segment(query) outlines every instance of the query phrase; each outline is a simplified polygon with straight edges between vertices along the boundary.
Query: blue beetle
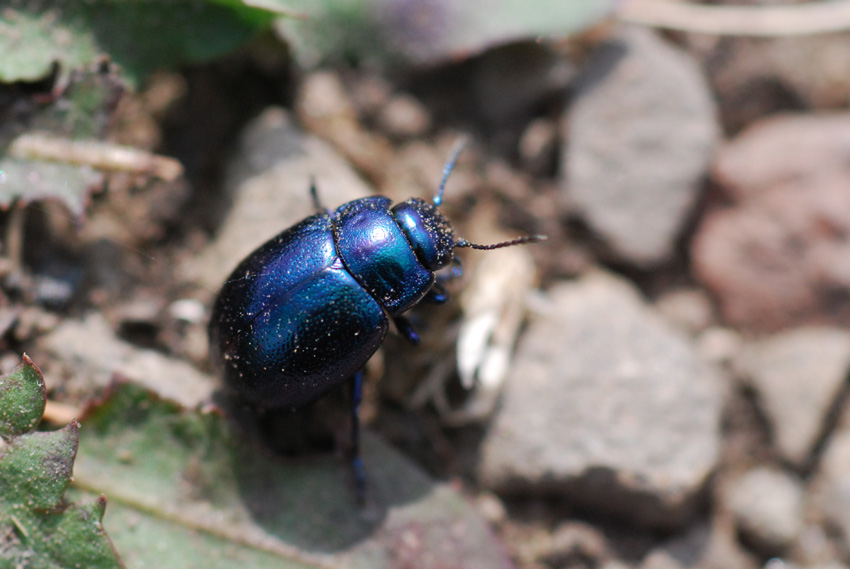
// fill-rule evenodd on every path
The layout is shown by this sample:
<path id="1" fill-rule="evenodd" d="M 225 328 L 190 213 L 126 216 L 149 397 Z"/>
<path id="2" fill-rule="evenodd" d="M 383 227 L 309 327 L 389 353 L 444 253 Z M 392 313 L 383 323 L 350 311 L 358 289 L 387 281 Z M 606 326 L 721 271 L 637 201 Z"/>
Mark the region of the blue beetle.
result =
<path id="1" fill-rule="evenodd" d="M 358 496 L 362 501 L 364 481 L 359 455 L 359 427 L 357 413 L 362 383 L 361 369 L 382 344 L 391 318 L 399 332 L 414 345 L 419 338 L 403 313 L 423 300 L 442 303 L 448 298 L 434 273 L 454 262 L 454 248 L 492 249 L 540 240 L 541 236 L 529 236 L 491 245 L 477 245 L 455 237 L 451 225 L 438 209 L 448 177 L 461 151 L 457 148 L 445 166 L 439 190 L 432 203 L 414 197 L 391 207 L 391 199 L 380 196 L 358 199 L 308 217 L 265 243 L 241 262 L 223 285 L 214 304 L 209 329 L 212 360 L 223 372 L 225 382 L 243 401 L 261 408 L 297 408 L 310 403 L 344 381 L 352 380 L 352 441 Z M 317 209 L 321 209 L 314 184 L 311 190 Z"/>

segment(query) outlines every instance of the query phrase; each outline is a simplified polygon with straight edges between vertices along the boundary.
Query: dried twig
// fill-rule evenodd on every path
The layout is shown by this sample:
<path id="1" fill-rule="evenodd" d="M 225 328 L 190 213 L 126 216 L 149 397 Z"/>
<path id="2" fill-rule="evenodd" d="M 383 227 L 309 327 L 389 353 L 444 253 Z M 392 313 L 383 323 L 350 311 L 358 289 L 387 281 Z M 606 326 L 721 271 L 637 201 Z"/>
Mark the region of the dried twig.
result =
<path id="1" fill-rule="evenodd" d="M 64 425 L 81 416 L 81 409 L 70 405 L 51 400 L 47 400 L 43 417 L 44 421 L 57 425 Z"/>
<path id="2" fill-rule="evenodd" d="M 175 159 L 124 146 L 98 141 L 79 141 L 41 133 L 29 133 L 20 136 L 13 141 L 8 150 L 9 155 L 16 157 L 91 166 L 99 170 L 118 171 L 151 175 L 171 182 L 182 174 L 182 165 Z"/>
<path id="3" fill-rule="evenodd" d="M 625 0 L 617 12 L 617 17 L 624 21 L 673 30 L 718 35 L 755 36 L 789 36 L 835 32 L 850 30 L 850 0 L 829 0 L 781 6 L 718 6 L 693 4 L 685 1 L 657 0 Z"/>

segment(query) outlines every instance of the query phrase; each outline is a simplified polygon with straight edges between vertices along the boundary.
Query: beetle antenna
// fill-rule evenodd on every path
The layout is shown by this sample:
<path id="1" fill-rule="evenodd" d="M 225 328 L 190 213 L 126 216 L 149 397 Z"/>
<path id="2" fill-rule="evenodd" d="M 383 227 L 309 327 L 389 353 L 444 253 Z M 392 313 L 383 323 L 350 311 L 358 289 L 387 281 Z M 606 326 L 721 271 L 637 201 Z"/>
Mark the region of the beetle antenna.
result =
<path id="1" fill-rule="evenodd" d="M 433 199 L 433 204 L 438 207 L 442 204 L 442 198 L 447 181 L 460 155 L 468 144 L 468 138 L 462 135 L 455 143 L 449 159 L 443 169 L 442 179 L 437 193 Z"/>
<path id="2" fill-rule="evenodd" d="M 547 239 L 547 236 L 543 235 L 531 235 L 521 237 L 508 241 L 492 244 L 483 245 L 471 243 L 462 238 L 454 243 L 454 248 L 470 248 L 478 250 L 492 250 L 517 245 L 540 242 Z"/>

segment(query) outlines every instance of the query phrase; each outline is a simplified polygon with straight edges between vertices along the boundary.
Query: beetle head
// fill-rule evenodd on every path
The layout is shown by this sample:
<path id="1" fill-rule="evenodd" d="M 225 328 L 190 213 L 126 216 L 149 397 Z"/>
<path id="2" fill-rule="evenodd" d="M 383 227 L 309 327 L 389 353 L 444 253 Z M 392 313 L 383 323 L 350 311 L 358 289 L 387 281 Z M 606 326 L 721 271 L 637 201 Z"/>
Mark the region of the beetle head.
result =
<path id="1" fill-rule="evenodd" d="M 432 204 L 418 198 L 411 198 L 392 207 L 392 213 L 412 247 L 419 261 L 431 271 L 436 271 L 446 266 L 452 261 L 455 242 L 452 227 L 444 215 Z"/>
<path id="2" fill-rule="evenodd" d="M 412 198 L 395 206 L 392 211 L 420 262 L 434 272 L 448 265 L 454 257 L 453 252 L 454 248 L 470 248 L 482 250 L 491 250 L 510 246 L 536 242 L 546 239 L 546 236 L 534 235 L 521 237 L 513 240 L 492 244 L 483 245 L 472 243 L 464 239 L 455 240 L 451 225 L 438 209 L 442 203 L 444 191 L 449 177 L 461 153 L 466 145 L 466 140 L 462 138 L 456 144 L 444 168 L 438 192 L 433 199 L 433 204 L 417 198 Z"/>

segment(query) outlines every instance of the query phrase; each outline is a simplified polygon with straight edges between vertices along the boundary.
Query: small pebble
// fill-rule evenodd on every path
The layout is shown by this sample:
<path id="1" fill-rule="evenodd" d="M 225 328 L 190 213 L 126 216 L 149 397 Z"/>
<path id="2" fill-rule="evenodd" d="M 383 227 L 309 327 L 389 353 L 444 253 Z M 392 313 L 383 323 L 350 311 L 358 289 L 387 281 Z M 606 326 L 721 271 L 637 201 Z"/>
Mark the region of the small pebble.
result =
<path id="1" fill-rule="evenodd" d="M 431 121 L 428 112 L 419 101 L 410 95 L 401 94 L 393 96 L 379 112 L 377 118 L 378 126 L 387 134 L 395 138 L 411 138 L 423 136 L 431 127 Z"/>
<path id="2" fill-rule="evenodd" d="M 775 554 L 788 549 L 800 535 L 803 529 L 803 507 L 804 491 L 801 481 L 783 472 L 764 467 L 760 467 L 752 470 L 733 482 L 727 493 L 726 499 L 737 520 L 740 531 L 756 547 L 767 553 Z"/>

